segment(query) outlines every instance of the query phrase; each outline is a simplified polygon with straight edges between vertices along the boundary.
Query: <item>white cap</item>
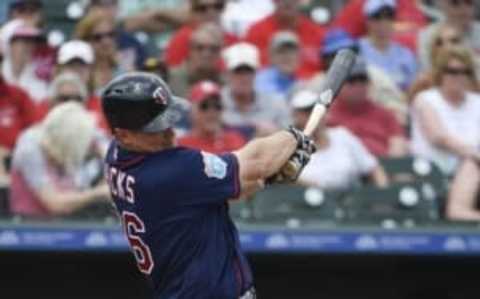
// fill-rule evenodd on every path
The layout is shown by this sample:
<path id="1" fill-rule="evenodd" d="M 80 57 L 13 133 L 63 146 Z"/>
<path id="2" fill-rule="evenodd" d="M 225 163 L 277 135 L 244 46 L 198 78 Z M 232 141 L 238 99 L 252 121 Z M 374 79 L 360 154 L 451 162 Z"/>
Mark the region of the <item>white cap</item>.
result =
<path id="1" fill-rule="evenodd" d="M 258 50 L 254 45 L 247 43 L 239 43 L 229 47 L 223 51 L 223 58 L 225 62 L 227 70 L 233 70 L 241 66 L 247 66 L 256 69 L 259 67 L 259 54 Z"/>
<path id="2" fill-rule="evenodd" d="M 318 94 L 313 91 L 309 90 L 302 90 L 297 92 L 293 95 L 293 96 L 290 104 L 293 109 L 305 109 L 313 107 L 316 102 L 317 102 L 318 98 Z"/>
<path id="3" fill-rule="evenodd" d="M 364 15 L 369 16 L 371 16 L 378 12 L 381 8 L 388 7 L 392 9 L 396 9 L 396 0 L 367 0 L 364 4 L 363 9 Z"/>
<path id="4" fill-rule="evenodd" d="M 91 46 L 87 43 L 83 41 L 79 40 L 73 40 L 65 43 L 61 46 L 58 52 L 57 61 L 58 64 L 65 64 L 69 62 L 74 59 L 78 59 L 82 60 L 85 64 L 92 64 L 95 58 L 93 50 Z"/>

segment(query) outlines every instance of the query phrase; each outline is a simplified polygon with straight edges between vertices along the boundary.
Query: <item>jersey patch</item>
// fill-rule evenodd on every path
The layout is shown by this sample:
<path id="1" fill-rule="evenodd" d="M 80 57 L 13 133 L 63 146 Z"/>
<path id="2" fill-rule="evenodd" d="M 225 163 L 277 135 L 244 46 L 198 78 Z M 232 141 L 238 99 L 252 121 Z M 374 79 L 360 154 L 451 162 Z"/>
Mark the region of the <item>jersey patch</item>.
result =
<path id="1" fill-rule="evenodd" d="M 204 170 L 205 174 L 210 178 L 224 179 L 226 177 L 227 173 L 227 163 L 224 161 L 219 157 L 213 154 L 205 152 L 201 152 L 202 156 L 203 156 Z"/>

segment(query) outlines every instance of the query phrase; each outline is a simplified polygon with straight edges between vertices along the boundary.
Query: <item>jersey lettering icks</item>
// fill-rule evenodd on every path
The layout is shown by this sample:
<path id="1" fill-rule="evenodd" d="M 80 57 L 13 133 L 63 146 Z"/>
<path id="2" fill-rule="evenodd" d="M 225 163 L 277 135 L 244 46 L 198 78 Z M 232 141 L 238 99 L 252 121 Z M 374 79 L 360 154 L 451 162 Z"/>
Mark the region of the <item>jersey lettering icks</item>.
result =
<path id="1" fill-rule="evenodd" d="M 112 195 L 120 198 L 121 199 L 133 204 L 135 203 L 135 195 L 134 191 L 135 179 L 134 177 L 127 174 L 114 167 L 110 167 L 107 174 L 107 181 L 109 185 Z"/>

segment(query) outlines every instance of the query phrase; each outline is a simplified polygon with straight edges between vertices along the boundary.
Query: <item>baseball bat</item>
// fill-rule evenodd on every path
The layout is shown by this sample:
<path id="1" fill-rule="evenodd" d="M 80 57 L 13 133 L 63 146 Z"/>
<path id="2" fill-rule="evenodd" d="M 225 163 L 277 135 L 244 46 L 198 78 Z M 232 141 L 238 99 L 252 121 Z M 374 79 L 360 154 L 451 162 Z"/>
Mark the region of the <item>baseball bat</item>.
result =
<path id="1" fill-rule="evenodd" d="M 306 125 L 304 129 L 304 134 L 311 137 L 326 114 L 329 107 L 341 89 L 341 88 L 348 77 L 355 63 L 356 57 L 355 52 L 349 49 L 341 49 L 336 55 L 328 71 L 320 89 L 319 97 L 317 102 L 314 106 Z"/>
<path id="2" fill-rule="evenodd" d="M 355 52 L 349 49 L 345 49 L 338 51 L 332 63 L 327 72 L 325 79 L 322 84 L 317 102 L 314 106 L 304 129 L 304 134 L 311 137 L 312 136 L 322 120 L 325 116 L 329 107 L 339 92 L 342 86 L 348 77 L 355 63 L 356 57 Z M 289 177 L 293 177 L 298 174 L 298 165 L 291 161 L 289 161 L 284 166 L 280 172 Z"/>

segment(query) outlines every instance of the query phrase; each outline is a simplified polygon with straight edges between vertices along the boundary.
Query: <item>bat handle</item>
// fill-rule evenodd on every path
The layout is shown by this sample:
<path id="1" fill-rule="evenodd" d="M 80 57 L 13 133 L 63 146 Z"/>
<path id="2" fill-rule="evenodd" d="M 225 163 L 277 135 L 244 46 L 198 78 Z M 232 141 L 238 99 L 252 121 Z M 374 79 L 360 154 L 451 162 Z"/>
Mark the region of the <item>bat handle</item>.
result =
<path id="1" fill-rule="evenodd" d="M 314 107 L 309 118 L 307 123 L 304 129 L 304 134 L 310 137 L 311 137 L 319 125 L 327 110 L 327 107 L 323 104 L 319 103 L 314 106 Z"/>

